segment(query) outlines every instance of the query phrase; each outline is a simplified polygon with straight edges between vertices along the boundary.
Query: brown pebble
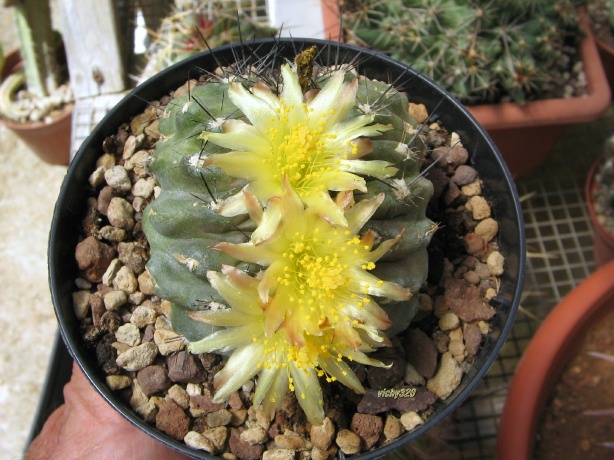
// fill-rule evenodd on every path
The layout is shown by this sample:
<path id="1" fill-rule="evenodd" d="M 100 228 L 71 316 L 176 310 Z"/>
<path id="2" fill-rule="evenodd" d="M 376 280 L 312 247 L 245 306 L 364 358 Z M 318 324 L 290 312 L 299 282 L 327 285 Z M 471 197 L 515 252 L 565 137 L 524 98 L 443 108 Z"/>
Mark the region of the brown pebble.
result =
<path id="1" fill-rule="evenodd" d="M 150 365 L 138 371 L 137 378 L 138 382 L 144 393 L 150 396 L 166 390 L 172 386 L 172 382 L 168 377 L 166 370 L 162 366 L 156 365 Z"/>
<path id="2" fill-rule="evenodd" d="M 231 452 L 241 459 L 244 460 L 260 460 L 264 451 L 264 446 L 260 444 L 251 444 L 241 439 L 239 429 L 232 428 L 229 440 L 229 445 Z"/>
<path id="3" fill-rule="evenodd" d="M 381 417 L 374 415 L 356 413 L 352 418 L 351 425 L 351 430 L 359 436 L 363 442 L 365 450 L 370 450 L 377 442 L 383 431 L 384 424 Z"/>
<path id="4" fill-rule="evenodd" d="M 495 310 L 483 300 L 480 291 L 476 286 L 472 285 L 461 279 L 449 278 L 445 283 L 445 296 L 446 302 L 451 310 L 463 321 L 467 323 L 479 320 L 488 320 L 495 314 Z"/>
<path id="5" fill-rule="evenodd" d="M 186 351 L 181 351 L 173 355 L 168 356 L 167 359 L 168 374 L 170 379 L 174 382 L 179 383 L 199 383 L 204 381 L 206 377 L 206 373 L 199 361 L 195 359 L 194 355 Z"/>
<path id="6" fill-rule="evenodd" d="M 421 376 L 427 379 L 432 377 L 435 373 L 437 365 L 438 354 L 433 340 L 426 335 L 422 330 L 415 328 L 411 328 L 407 334 L 405 342 L 405 348 L 407 356 L 407 360 L 416 370 Z"/>
<path id="7" fill-rule="evenodd" d="M 99 283 L 112 260 L 115 258 L 116 252 L 112 247 L 99 241 L 95 237 L 91 236 L 85 239 L 78 244 L 75 251 L 75 258 L 80 270 L 84 271 L 85 276 L 88 281 Z"/>
<path id="8" fill-rule="evenodd" d="M 156 428 L 164 432 L 174 439 L 182 441 L 189 431 L 190 419 L 183 410 L 174 400 L 170 399 L 171 400 L 166 400 L 156 415 Z"/>

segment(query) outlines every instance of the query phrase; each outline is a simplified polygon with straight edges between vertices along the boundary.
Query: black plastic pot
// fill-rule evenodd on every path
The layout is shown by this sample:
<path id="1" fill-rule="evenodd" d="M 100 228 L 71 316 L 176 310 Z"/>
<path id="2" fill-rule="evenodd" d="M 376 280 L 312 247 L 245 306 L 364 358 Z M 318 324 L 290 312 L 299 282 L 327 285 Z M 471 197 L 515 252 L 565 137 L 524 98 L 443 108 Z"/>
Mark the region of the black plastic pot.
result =
<path id="1" fill-rule="evenodd" d="M 49 255 L 50 285 L 62 336 L 71 354 L 103 397 L 132 423 L 165 444 L 191 456 L 207 459 L 218 458 L 191 449 L 165 435 L 143 421 L 107 387 L 93 359 L 83 348 L 78 321 L 73 312 L 71 296 L 77 271 L 74 254 L 86 205 L 84 190 L 89 187 L 88 178 L 100 153 L 103 140 L 115 132 L 120 124 L 143 111 L 149 101 L 158 99 L 184 83 L 187 76 L 193 77 L 203 71 L 213 71 L 216 67 L 234 62 L 238 59 L 252 59 L 257 62 L 274 48 L 278 59 L 291 59 L 299 51 L 315 44 L 320 51 L 319 59 L 322 63 L 347 62 L 359 62 L 358 70 L 369 77 L 391 82 L 397 87 L 407 92 L 410 101 L 425 104 L 433 120 L 441 121 L 446 128 L 459 134 L 471 157 L 470 162 L 477 170 L 484 184 L 484 196 L 491 203 L 494 216 L 500 223 L 500 250 L 506 259 L 506 271 L 502 278 L 499 295 L 491 301 L 497 312 L 491 326 L 492 331 L 483 343 L 472 367 L 464 377 L 459 387 L 443 402 L 436 406 L 433 415 L 421 426 L 382 448 L 354 457 L 366 460 L 379 457 L 419 437 L 457 408 L 482 378 L 496 358 L 511 328 L 520 299 L 525 263 L 525 243 L 521 210 L 515 186 L 499 152 L 487 134 L 461 104 L 433 82 L 403 65 L 385 56 L 347 45 L 317 40 L 269 39 L 226 46 L 190 58 L 160 73 L 137 88 L 114 108 L 100 123 L 79 149 L 64 181 L 56 207 L 50 237 Z"/>

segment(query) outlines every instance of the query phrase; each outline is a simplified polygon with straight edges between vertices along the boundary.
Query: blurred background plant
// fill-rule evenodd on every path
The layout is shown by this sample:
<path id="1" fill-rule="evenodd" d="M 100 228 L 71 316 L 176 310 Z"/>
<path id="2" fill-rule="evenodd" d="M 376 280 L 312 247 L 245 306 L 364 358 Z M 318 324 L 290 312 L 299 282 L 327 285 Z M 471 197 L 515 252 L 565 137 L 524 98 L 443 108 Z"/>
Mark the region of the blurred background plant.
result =
<path id="1" fill-rule="evenodd" d="M 24 67 L 6 76 L 0 87 L 0 114 L 10 120 L 21 122 L 29 121 L 34 122 L 42 121 L 53 113 L 72 101 L 72 95 L 68 78 L 68 73 L 61 35 L 52 26 L 50 6 L 47 0 L 3 0 L 3 7 L 13 7 L 15 22 L 20 44 L 19 51 Z"/>
<path id="2" fill-rule="evenodd" d="M 415 69 L 436 81 L 464 102 L 472 104 L 503 102 L 509 100 L 520 103 L 537 98 L 571 96 L 577 86 L 582 91 L 583 84 L 580 65 L 577 58 L 577 47 L 584 33 L 580 25 L 578 9 L 582 1 L 574 0 L 551 1 L 547 0 L 340 0 L 345 37 L 348 42 L 386 52 L 392 57 L 412 65 Z"/>
<path id="3" fill-rule="evenodd" d="M 164 18 L 157 31 L 149 31 L 151 42 L 146 52 L 147 63 L 140 77 L 142 81 L 165 68 L 194 54 L 242 39 L 262 38 L 274 36 L 277 32 L 261 19 L 266 17 L 266 0 L 256 1 L 256 9 L 253 0 L 176 0 L 171 14 Z M 264 10 L 259 13 L 258 8 Z"/>

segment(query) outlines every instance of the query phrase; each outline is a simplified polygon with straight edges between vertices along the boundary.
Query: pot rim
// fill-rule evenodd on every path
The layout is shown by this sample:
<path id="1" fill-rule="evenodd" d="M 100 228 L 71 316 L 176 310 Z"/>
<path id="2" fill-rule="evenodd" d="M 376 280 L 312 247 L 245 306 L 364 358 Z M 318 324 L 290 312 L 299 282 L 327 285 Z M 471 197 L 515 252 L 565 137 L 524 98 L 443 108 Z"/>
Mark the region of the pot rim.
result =
<path id="1" fill-rule="evenodd" d="M 610 246 L 614 247 L 614 234 L 611 232 L 598 220 L 594 205 L 594 201 L 592 197 L 592 190 L 596 187 L 595 176 L 598 171 L 598 168 L 602 165 L 604 161 L 603 157 L 599 157 L 592 165 L 588 173 L 585 185 L 585 199 L 593 228 L 593 230 L 599 234 L 601 238 L 609 242 Z"/>
<path id="2" fill-rule="evenodd" d="M 380 54 L 357 47 L 327 40 L 311 39 L 274 38 L 227 45 L 199 54 L 166 69 L 137 87 L 106 115 L 79 149 L 69 169 L 61 189 L 52 224 L 49 243 L 49 282 L 62 336 L 70 352 L 99 393 L 119 412 L 133 424 L 168 446 L 190 456 L 201 454 L 174 440 L 140 419 L 107 388 L 96 367 L 85 353 L 76 326 L 70 298 L 73 278 L 60 276 L 60 269 L 66 270 L 66 261 L 72 259 L 76 242 L 62 241 L 61 236 L 74 229 L 81 217 L 77 208 L 83 206 L 69 189 L 68 184 L 74 182 L 86 184 L 94 162 L 91 157 L 100 151 L 98 140 L 116 132 L 118 124 L 114 124 L 109 133 L 109 120 L 118 119 L 128 106 L 133 112 L 130 117 L 143 110 L 149 100 L 155 100 L 178 86 L 177 81 L 186 79 L 185 69 L 199 68 L 198 63 L 213 59 L 214 68 L 220 63 L 216 59 L 226 56 L 241 56 L 247 50 L 253 54 L 266 47 L 286 46 L 285 52 L 316 44 L 329 52 L 329 63 L 344 55 L 361 58 L 361 67 L 376 59 L 379 72 L 384 67 L 414 84 L 416 79 L 427 89 L 437 93 L 440 102 L 431 112 L 447 126 L 445 108 L 465 117 L 454 125 L 459 128 L 459 133 L 470 130 L 477 143 L 473 152 L 488 151 L 488 155 L 476 168 L 483 168 L 485 178 L 492 182 L 491 200 L 507 212 L 502 215 L 506 220 L 501 231 L 504 239 L 510 241 L 509 254 L 505 254 L 509 268 L 504 275 L 507 288 L 491 301 L 497 312 L 491 333 L 484 341 L 481 349 L 476 356 L 474 373 L 466 373 L 460 386 L 435 409 L 435 413 L 424 424 L 387 445 L 352 458 L 367 460 L 379 457 L 417 438 L 456 409 L 480 381 L 495 360 L 511 329 L 522 291 L 525 266 L 525 240 L 521 208 L 513 180 L 498 150 L 488 135 L 463 105 L 426 77 L 417 74 L 409 67 Z M 412 101 L 429 95 L 421 94 L 410 94 Z M 220 457 L 203 454 L 200 458 L 215 459 Z M 182 68 L 181 77 L 176 77 Z"/>
<path id="3" fill-rule="evenodd" d="M 609 312 L 614 310 L 614 259 L 593 273 L 575 288 L 553 309 L 539 328 L 523 354 L 509 388 L 499 425 L 499 434 L 497 439 L 496 456 L 497 460 L 519 460 L 532 458 L 536 432 L 541 415 L 552 387 L 563 368 L 570 354 L 583 337 L 589 326 Z"/>

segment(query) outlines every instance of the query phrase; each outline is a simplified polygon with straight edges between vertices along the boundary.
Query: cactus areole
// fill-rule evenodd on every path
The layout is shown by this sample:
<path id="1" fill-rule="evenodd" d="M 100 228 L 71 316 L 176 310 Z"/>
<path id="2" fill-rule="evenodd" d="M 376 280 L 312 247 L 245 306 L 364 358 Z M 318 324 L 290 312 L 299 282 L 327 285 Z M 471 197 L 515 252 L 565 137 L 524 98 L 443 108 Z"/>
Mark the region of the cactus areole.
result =
<path id="1" fill-rule="evenodd" d="M 172 302 L 172 326 L 190 341 L 188 349 L 194 353 L 213 352 L 230 354 L 225 366 L 215 377 L 215 401 L 222 402 L 256 375 L 255 404 L 262 404 L 266 415 L 272 418 L 288 391 L 293 391 L 311 424 L 321 425 L 324 415 L 320 381 L 338 381 L 361 394 L 365 391 L 352 369 L 352 362 L 385 367 L 367 353 L 388 344 L 391 336 L 407 327 L 417 309 L 417 292 L 427 276 L 426 247 L 436 226 L 424 214 L 433 191 L 432 184 L 419 173 L 426 149 L 418 135 L 420 124 L 409 114 L 407 97 L 388 83 L 365 78 L 350 64 L 316 65 L 317 47 L 313 46 L 296 55 L 295 60 L 256 64 L 239 62 L 198 81 L 189 82 L 187 93 L 170 101 L 159 125 L 162 138 L 157 145 L 151 167 L 160 186 L 160 194 L 143 213 L 143 226 L 152 250 L 148 267 L 160 296 Z"/>
<path id="2" fill-rule="evenodd" d="M 62 335 L 69 350 L 100 393 L 131 422 L 160 441 L 188 455 L 215 459 L 152 427 L 110 389 L 89 346 L 72 300 L 78 268 L 66 262 L 73 257 L 90 204 L 83 196 L 84 189 L 94 193 L 90 179 L 104 148 L 122 162 L 119 144 L 110 143 L 126 125 L 137 136 L 141 115 L 153 113 L 160 137 L 155 146 L 147 143 L 147 163 L 140 166 L 156 176 L 157 192 L 134 229 L 133 238 L 141 238 L 143 228 L 150 253 L 148 267 L 158 299 L 165 299 L 163 312 L 194 354 L 218 353 L 211 383 L 214 400 L 223 402 L 238 389 L 250 388 L 250 405 L 268 416 L 284 414 L 280 402 L 295 399 L 313 427 L 319 425 L 330 406 L 332 394 L 349 405 L 368 397 L 375 391 L 365 374 L 385 373 L 385 353 L 412 328 L 439 329 L 433 313 L 415 319 L 419 297 L 436 293 L 418 293 L 433 286 L 438 293 L 446 288 L 428 272 L 437 267 L 439 250 L 454 253 L 465 235 L 455 234 L 440 247 L 441 236 L 450 234 L 458 208 L 449 210 L 442 197 L 431 199 L 435 187 L 420 172 L 434 157 L 433 145 L 451 147 L 451 139 L 459 139 L 483 185 L 482 193 L 500 224 L 496 245 L 505 258 L 505 271 L 497 280 L 497 295 L 485 301 L 495 314 L 480 346 L 454 390 L 425 409 L 424 423 L 375 448 L 367 448 L 357 458 L 375 459 L 421 436 L 457 408 L 486 373 L 509 334 L 521 294 L 525 252 L 521 210 L 513 181 L 492 141 L 461 104 L 427 78 L 388 57 L 352 46 L 327 41 L 281 39 L 236 43 L 188 58 L 140 85 L 103 119 L 77 152 L 61 190 L 51 230 L 49 251 L 50 285 Z M 424 104 L 429 116 L 407 109 L 415 105 Z M 427 209 L 437 223 L 424 216 Z"/>

